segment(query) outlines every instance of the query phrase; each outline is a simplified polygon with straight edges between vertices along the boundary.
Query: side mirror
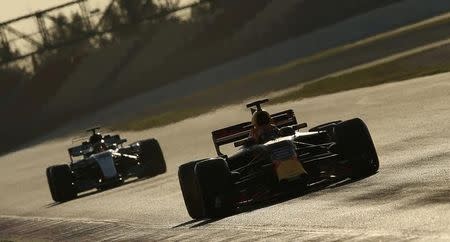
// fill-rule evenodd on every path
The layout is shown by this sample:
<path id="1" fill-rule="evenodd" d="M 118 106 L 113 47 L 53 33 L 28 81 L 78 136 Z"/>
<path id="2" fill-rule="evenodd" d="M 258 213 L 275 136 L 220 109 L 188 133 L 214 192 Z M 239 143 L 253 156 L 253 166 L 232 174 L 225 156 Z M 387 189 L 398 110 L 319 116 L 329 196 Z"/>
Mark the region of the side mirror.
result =
<path id="1" fill-rule="evenodd" d="M 236 147 L 245 146 L 249 146 L 255 144 L 255 141 L 254 140 L 250 138 L 245 138 L 247 139 L 240 140 L 236 142 L 234 142 L 234 146 Z"/>
<path id="2" fill-rule="evenodd" d="M 295 135 L 295 131 L 300 129 L 305 128 L 307 127 L 307 123 L 300 123 L 295 125 L 283 127 L 280 130 L 281 136 L 288 136 Z"/>
<path id="3" fill-rule="evenodd" d="M 286 127 L 282 127 L 280 130 L 281 137 L 282 136 L 290 136 L 295 134 L 295 130 L 292 126 L 288 126 Z"/>
<path id="4" fill-rule="evenodd" d="M 300 130 L 298 129 L 306 128 L 307 127 L 307 123 L 301 123 L 299 124 L 298 124 L 291 126 L 294 130 Z"/>

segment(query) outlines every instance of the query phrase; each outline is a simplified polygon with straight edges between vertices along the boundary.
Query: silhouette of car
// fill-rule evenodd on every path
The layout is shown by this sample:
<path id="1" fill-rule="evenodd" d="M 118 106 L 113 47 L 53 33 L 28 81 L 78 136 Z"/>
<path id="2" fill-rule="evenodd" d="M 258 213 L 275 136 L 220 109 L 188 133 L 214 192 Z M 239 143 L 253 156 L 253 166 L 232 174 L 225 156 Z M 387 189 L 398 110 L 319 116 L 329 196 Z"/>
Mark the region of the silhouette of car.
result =
<path id="1" fill-rule="evenodd" d="M 213 141 L 218 156 L 186 163 L 179 167 L 178 176 L 187 211 L 192 218 L 196 219 L 213 218 L 231 215 L 246 205 L 272 200 L 282 195 L 291 194 L 301 194 L 317 183 L 351 178 L 358 179 L 377 173 L 379 166 L 378 156 L 368 129 L 364 122 L 358 118 L 345 121 L 336 121 L 323 124 L 313 128 L 306 132 L 298 131 L 307 127 L 307 123 L 298 123 L 293 110 L 287 110 L 271 115 L 272 122 L 280 131 L 280 136 L 261 144 L 257 144 L 249 135 L 253 126 L 251 122 L 245 122 L 212 132 Z M 237 153 L 230 155 L 223 154 L 220 149 L 223 145 L 232 144 L 240 149 Z M 247 105 L 253 113 L 261 109 L 261 105 L 269 100 L 265 99 L 251 103 Z"/>
<path id="2" fill-rule="evenodd" d="M 166 165 L 163 153 L 157 140 L 155 139 L 149 139 L 143 140 L 133 143 L 128 146 L 123 146 L 127 139 L 123 139 L 118 135 L 103 135 L 98 132 L 99 127 L 86 130 L 93 133 L 88 140 L 77 146 L 68 149 L 70 160 L 69 164 L 56 165 L 46 168 L 46 174 L 48 183 L 52 198 L 56 202 L 62 202 L 71 200 L 77 197 L 79 193 L 93 189 L 103 190 L 119 186 L 127 179 L 131 177 L 136 177 L 141 178 L 152 177 L 166 172 Z"/>

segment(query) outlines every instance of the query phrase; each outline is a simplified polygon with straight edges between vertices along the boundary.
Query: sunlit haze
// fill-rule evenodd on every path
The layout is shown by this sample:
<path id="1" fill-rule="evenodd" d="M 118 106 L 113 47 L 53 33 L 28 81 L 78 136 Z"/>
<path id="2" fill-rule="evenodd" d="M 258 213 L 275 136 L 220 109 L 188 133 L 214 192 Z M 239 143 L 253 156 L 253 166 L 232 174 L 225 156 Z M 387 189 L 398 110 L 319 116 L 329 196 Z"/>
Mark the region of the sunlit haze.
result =
<path id="1" fill-rule="evenodd" d="M 13 0 L 15 1 L 7 0 L 0 0 L 0 21 L 4 21 L 41 10 L 58 5 L 71 1 L 65 0 L 67 1 L 59 0 Z M 87 2 L 89 7 L 93 9 L 98 8 L 102 8 L 111 2 L 110 0 L 88 0 Z M 180 0 L 180 4 L 188 4 L 193 2 L 196 0 Z"/>
<path id="2" fill-rule="evenodd" d="M 0 22 L 7 21 L 22 16 L 33 13 L 66 3 L 71 2 L 71 0 L 13 0 L 15 1 L 0 0 Z M 14 23 L 10 26 L 29 36 L 37 36 L 37 26 L 35 18 L 28 18 Z M 111 0 L 87 0 L 86 5 L 89 11 L 98 10 L 101 12 L 111 3 Z M 80 7 L 76 4 L 59 10 L 50 12 L 49 14 L 54 16 L 61 13 L 69 15 L 72 13 L 80 11 Z M 29 47 L 29 43 L 17 39 L 17 36 L 12 35 L 8 35 L 9 39 L 13 41 L 15 46 L 20 49 Z M 178 4 L 183 5 L 195 2 L 197 0 L 180 0 Z M 46 19 L 47 24 L 54 24 L 47 19 Z M 166 1 L 164 0 L 158 0 L 156 2 Z"/>
<path id="3" fill-rule="evenodd" d="M 16 0 L 12 1 L 2 0 L 0 3 L 0 21 L 5 21 L 11 19 L 41 10 L 58 5 L 71 1 L 53 0 Z M 110 2 L 107 0 L 90 0 L 88 2 L 89 6 L 94 8 L 104 6 Z"/>

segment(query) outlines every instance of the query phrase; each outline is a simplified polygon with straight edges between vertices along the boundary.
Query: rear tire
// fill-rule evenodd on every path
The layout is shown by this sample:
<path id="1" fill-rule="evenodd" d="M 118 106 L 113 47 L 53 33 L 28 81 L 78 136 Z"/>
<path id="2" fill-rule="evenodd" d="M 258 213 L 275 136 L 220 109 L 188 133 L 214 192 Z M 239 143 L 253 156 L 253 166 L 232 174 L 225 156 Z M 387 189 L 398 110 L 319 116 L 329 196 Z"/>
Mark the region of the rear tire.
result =
<path id="1" fill-rule="evenodd" d="M 139 142 L 141 151 L 140 155 L 141 165 L 140 169 L 137 176 L 139 178 L 150 177 L 165 173 L 167 169 L 163 153 L 159 144 L 156 139 L 150 139 L 144 140 Z"/>
<path id="2" fill-rule="evenodd" d="M 335 128 L 335 133 L 337 144 L 337 148 L 339 153 L 349 160 L 352 167 L 351 177 L 356 179 L 366 177 L 376 173 L 379 168 L 379 161 L 378 156 L 369 131 L 365 123 L 360 118 L 356 118 L 338 124 Z"/>
<path id="3" fill-rule="evenodd" d="M 216 159 L 211 159 L 200 162 L 195 166 L 195 170 L 203 199 L 205 217 L 212 218 L 223 217 L 231 215 L 234 211 L 234 207 L 232 197 L 232 184 L 231 173 L 227 163 L 224 159 L 218 158 Z"/>
<path id="4" fill-rule="evenodd" d="M 77 197 L 77 192 L 75 187 L 73 184 L 73 179 L 71 171 L 69 165 L 58 165 L 54 166 L 48 167 L 46 171 L 47 179 L 51 194 L 52 198 L 55 202 L 63 202 L 71 200 Z"/>

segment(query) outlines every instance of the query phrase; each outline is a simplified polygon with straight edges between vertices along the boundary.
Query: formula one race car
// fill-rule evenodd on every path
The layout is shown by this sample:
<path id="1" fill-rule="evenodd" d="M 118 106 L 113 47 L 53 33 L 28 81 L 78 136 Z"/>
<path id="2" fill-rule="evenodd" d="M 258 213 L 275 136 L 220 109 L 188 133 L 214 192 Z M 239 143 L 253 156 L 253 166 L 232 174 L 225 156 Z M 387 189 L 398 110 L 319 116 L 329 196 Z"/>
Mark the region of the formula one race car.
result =
<path id="1" fill-rule="evenodd" d="M 178 172 L 179 180 L 187 211 L 192 218 L 198 219 L 228 216 L 246 205 L 272 200 L 282 195 L 291 194 L 302 194 L 315 184 L 340 180 L 351 178 L 358 179 L 369 176 L 377 172 L 379 167 L 378 157 L 368 129 L 364 122 L 358 118 L 345 121 L 336 121 L 320 125 L 305 132 L 298 132 L 299 129 L 307 127 L 306 123 L 298 123 L 293 110 L 288 110 L 268 116 L 272 124 L 278 132 L 277 136 L 263 142 L 258 143 L 251 135 L 254 125 L 250 122 L 246 122 L 211 132 L 218 157 L 189 162 L 180 166 Z M 237 153 L 230 156 L 225 155 L 220 151 L 220 147 L 232 143 L 237 147 L 242 147 Z M 261 104 L 269 101 L 266 99 L 246 105 L 253 113 L 262 111 Z"/>
<path id="2" fill-rule="evenodd" d="M 103 190 L 115 187 L 123 184 L 125 180 L 131 177 L 136 177 L 141 178 L 152 177 L 166 172 L 166 165 L 163 153 L 157 140 L 153 139 L 144 140 L 133 143 L 126 147 L 122 146 L 127 140 L 122 138 L 118 135 L 107 135 L 103 136 L 97 131 L 99 127 L 86 130 L 92 133 L 88 140 L 77 146 L 67 149 L 71 160 L 69 164 L 51 166 L 47 168 L 46 172 L 48 183 L 53 200 L 57 202 L 67 201 L 76 198 L 79 193 L 93 189 Z M 75 159 L 80 156 L 82 159 Z"/>

